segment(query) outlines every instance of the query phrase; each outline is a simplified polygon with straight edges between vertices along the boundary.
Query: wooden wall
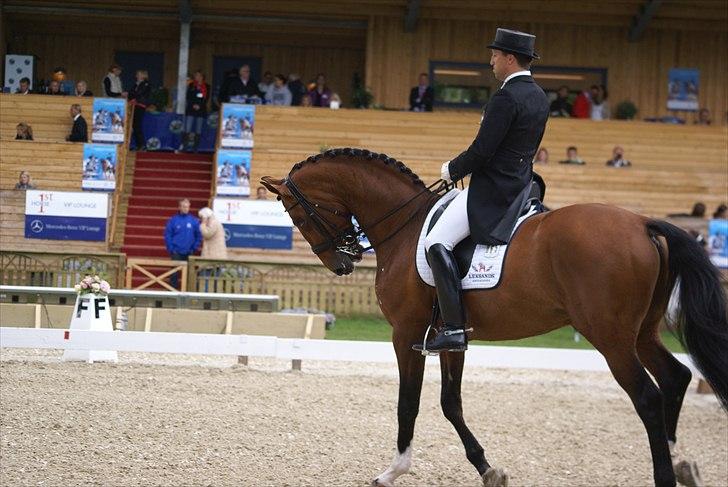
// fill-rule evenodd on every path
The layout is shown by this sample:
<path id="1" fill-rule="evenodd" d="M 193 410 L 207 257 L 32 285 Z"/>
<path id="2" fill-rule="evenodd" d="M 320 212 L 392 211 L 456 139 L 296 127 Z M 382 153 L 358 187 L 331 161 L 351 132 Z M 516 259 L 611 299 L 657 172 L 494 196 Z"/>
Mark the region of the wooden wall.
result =
<path id="1" fill-rule="evenodd" d="M 667 73 L 671 67 L 690 67 L 700 69 L 700 104 L 708 107 L 717 123 L 725 123 L 728 106 L 728 37 L 725 32 L 707 32 L 648 29 L 643 39 L 635 44 L 627 42 L 627 28 L 587 25 L 523 23 L 513 22 L 508 27 L 529 31 L 537 36 L 536 47 L 543 65 L 608 68 L 609 101 L 612 107 L 628 98 L 639 107 L 638 118 L 667 114 Z M 491 53 L 487 48 L 500 22 L 422 19 L 414 33 L 405 33 L 400 18 L 372 16 L 369 21 L 367 41 L 367 70 L 366 81 L 379 103 L 392 108 L 406 108 L 408 100 L 409 89 L 416 84 L 418 73 L 428 70 L 430 60 L 487 63 Z"/>

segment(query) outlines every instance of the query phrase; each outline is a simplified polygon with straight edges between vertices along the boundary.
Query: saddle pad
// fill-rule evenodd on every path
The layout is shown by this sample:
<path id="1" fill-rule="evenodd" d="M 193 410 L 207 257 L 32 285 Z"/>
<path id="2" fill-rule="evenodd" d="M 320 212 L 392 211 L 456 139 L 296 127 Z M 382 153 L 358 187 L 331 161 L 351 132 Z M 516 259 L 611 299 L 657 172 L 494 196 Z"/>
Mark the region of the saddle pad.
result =
<path id="1" fill-rule="evenodd" d="M 495 246 L 477 245 L 472 256 L 469 269 L 462 281 L 462 289 L 488 289 L 496 287 L 500 281 L 504 259 L 508 245 Z M 419 236 L 416 254 L 416 263 L 418 272 L 422 280 L 427 284 L 434 287 L 435 285 L 431 269 L 426 259 L 424 243 L 431 219 L 437 210 L 445 203 L 449 201 L 459 194 L 460 190 L 454 189 L 444 195 L 433 207 L 429 212 Z M 536 206 L 532 206 L 529 211 L 518 219 L 514 228 L 514 233 L 523 221 L 538 212 Z"/>

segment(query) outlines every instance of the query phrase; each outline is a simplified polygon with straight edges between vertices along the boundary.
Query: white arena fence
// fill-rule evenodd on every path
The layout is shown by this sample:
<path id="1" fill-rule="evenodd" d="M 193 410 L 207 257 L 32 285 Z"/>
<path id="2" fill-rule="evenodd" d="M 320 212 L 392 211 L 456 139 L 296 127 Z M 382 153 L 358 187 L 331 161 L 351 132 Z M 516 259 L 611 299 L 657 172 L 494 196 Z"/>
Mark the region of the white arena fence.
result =
<path id="1" fill-rule="evenodd" d="M 386 342 L 351 341 L 279 338 L 270 336 L 232 335 L 164 332 L 98 331 L 0 327 L 0 347 L 38 349 L 103 350 L 123 352 L 134 352 L 252 357 L 265 357 L 297 361 L 311 360 L 349 362 L 397 363 L 392 343 Z M 496 368 L 508 368 L 589 371 L 609 371 L 606 362 L 600 353 L 594 350 L 585 350 L 471 345 L 466 354 L 466 365 Z M 697 371 L 686 354 L 675 354 L 677 358 L 697 375 Z M 430 359 L 437 361 L 437 356 Z"/>

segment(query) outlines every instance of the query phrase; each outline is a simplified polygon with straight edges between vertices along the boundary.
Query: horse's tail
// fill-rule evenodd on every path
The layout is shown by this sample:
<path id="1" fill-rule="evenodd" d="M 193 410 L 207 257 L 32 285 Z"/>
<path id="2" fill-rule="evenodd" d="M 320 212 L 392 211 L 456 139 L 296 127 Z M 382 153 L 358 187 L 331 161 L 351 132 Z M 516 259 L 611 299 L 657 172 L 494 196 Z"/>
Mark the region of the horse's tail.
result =
<path id="1" fill-rule="evenodd" d="M 725 295 L 721 286 L 719 272 L 710 260 L 702 247 L 689 234 L 675 226 L 664 221 L 650 220 L 646 225 L 651 234 L 663 236 L 667 240 L 668 252 L 668 265 L 673 285 L 679 285 L 679 301 L 676 319 L 678 337 L 699 370 L 714 390 L 724 408 L 728 411 L 728 314 Z"/>

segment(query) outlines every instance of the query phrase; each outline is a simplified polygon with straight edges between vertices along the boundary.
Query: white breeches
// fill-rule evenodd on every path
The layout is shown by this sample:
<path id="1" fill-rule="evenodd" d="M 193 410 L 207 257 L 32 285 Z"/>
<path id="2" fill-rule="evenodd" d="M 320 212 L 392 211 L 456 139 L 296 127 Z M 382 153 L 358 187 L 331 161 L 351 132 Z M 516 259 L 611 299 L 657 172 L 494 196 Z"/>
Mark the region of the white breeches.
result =
<path id="1" fill-rule="evenodd" d="M 439 243 L 449 250 L 452 251 L 456 244 L 463 240 L 470 235 L 470 231 L 467 210 L 468 187 L 457 195 L 445 210 L 430 232 L 425 239 L 425 250 L 428 251 L 432 245 Z"/>

